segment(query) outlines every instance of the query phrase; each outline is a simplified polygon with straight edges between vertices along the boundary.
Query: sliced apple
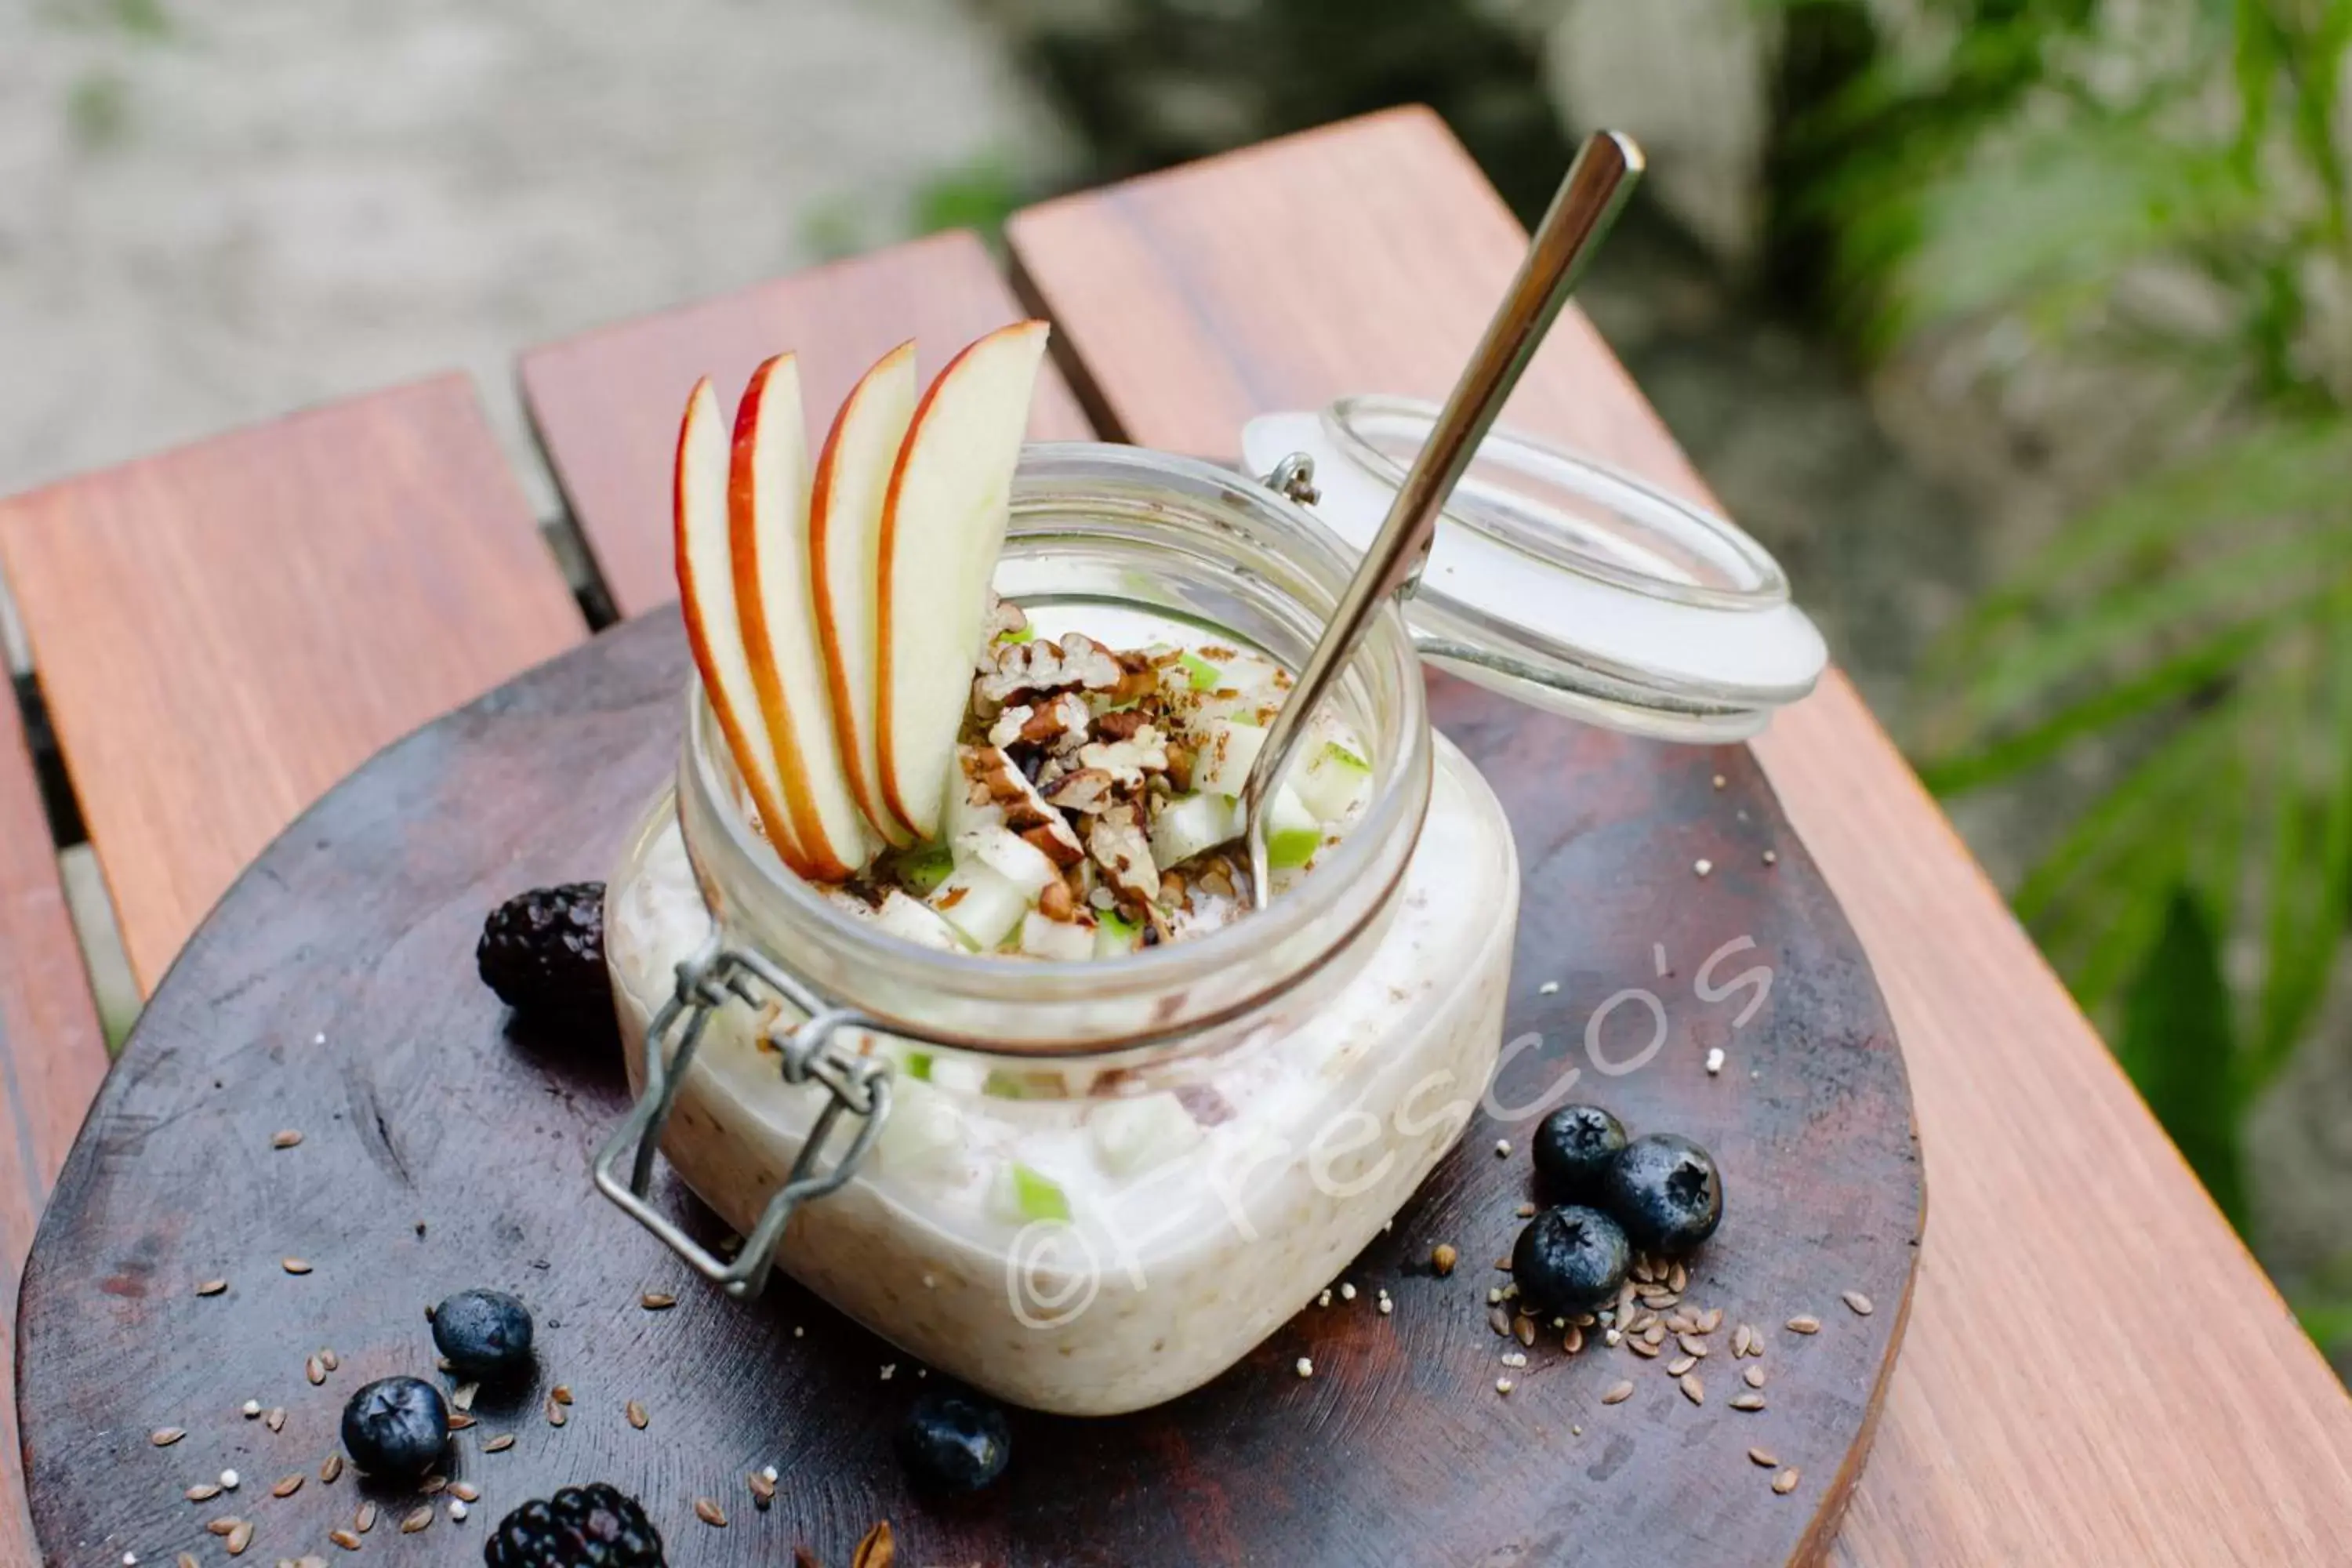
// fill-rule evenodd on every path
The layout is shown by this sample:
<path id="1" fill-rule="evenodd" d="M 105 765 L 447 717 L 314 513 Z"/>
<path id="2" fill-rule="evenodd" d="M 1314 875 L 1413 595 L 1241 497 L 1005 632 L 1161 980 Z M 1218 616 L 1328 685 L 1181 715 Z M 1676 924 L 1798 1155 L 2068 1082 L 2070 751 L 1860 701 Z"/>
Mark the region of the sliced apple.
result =
<path id="1" fill-rule="evenodd" d="M 885 495 L 877 552 L 876 727 L 883 806 L 908 833 L 924 839 L 937 837 L 985 612 L 985 599 L 1009 519 L 1009 497 L 1048 328 L 1038 321 L 1002 328 L 963 349 L 932 382 L 913 416 Z"/>
<path id="2" fill-rule="evenodd" d="M 681 425 L 674 477 L 674 550 L 683 615 L 691 649 L 706 694 L 768 840 L 789 867 L 807 876 L 781 786 L 777 761 L 764 723 L 739 613 L 732 564 L 728 491 L 730 458 L 727 427 L 716 395 L 707 377 L 693 388 Z"/>
<path id="3" fill-rule="evenodd" d="M 841 758 L 832 711 L 831 689 L 815 619 L 809 536 L 809 464 L 798 374 L 793 355 L 782 353 L 755 369 L 738 409 L 728 490 L 735 594 L 760 715 L 772 743 L 782 794 L 805 875 L 827 881 L 846 879 L 868 860 L 873 844 Z"/>
<path id="4" fill-rule="evenodd" d="M 829 678 L 833 721 L 850 789 L 872 827 L 892 845 L 905 847 L 915 837 L 883 803 L 877 724 L 878 552 L 885 500 L 919 395 L 912 342 L 892 350 L 866 373 L 843 403 L 820 450 L 810 502 L 809 533 L 815 617 Z"/>

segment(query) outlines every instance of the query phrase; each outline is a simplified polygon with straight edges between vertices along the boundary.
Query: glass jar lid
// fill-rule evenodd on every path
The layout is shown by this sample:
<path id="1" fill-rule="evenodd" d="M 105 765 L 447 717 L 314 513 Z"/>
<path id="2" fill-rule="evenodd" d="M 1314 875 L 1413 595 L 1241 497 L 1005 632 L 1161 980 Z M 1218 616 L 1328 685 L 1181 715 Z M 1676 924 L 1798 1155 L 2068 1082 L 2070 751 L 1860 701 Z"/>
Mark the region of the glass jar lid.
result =
<path id="1" fill-rule="evenodd" d="M 1811 692 L 1828 660 L 1819 630 L 1791 601 L 1786 576 L 1769 552 L 1728 520 L 1674 497 L 1621 470 L 1500 426 L 1487 435 L 1444 510 L 1433 549 L 1404 610 L 1423 658 L 1532 705 L 1623 731 L 1692 742 L 1737 740 L 1760 731 L 1774 710 Z M 1309 509 L 1355 552 L 1369 545 L 1438 414 L 1437 405 L 1398 395 L 1341 397 L 1321 412 L 1263 415 L 1244 427 L 1243 456 L 1251 473 L 1267 475 L 1293 453 L 1311 457 L 1319 497 Z"/>

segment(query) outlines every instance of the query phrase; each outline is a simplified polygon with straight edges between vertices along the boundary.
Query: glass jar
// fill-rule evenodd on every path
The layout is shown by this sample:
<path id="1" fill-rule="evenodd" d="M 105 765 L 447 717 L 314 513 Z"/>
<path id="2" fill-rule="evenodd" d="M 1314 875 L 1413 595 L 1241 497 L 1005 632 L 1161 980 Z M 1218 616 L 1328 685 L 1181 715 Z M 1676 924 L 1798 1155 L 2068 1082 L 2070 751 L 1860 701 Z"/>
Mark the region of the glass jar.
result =
<path id="1" fill-rule="evenodd" d="M 735 1282 L 754 1283 L 768 1237 L 755 1234 L 838 1092 L 817 1076 L 792 1084 L 784 1068 L 813 1008 L 840 1020 L 824 1043 L 887 1088 L 866 1156 L 785 1220 L 776 1263 L 911 1355 L 1011 1401 L 1059 1413 L 1109 1414 L 1160 1403 L 1213 1378 L 1318 1292 L 1398 1210 L 1467 1123 L 1497 1056 L 1519 884 L 1508 820 L 1473 764 L 1429 727 L 1414 642 L 1394 605 L 1382 611 L 1329 701 L 1372 753 L 1372 790 L 1349 831 L 1268 909 L 1199 937 L 1104 962 L 1037 963 L 926 949 L 880 931 L 787 872 L 751 826 L 740 776 L 697 688 L 677 785 L 648 811 L 610 886 L 605 941 L 635 1089 L 668 1097 L 659 1147 L 691 1188 L 751 1240 Z M 1206 463 L 1130 447 L 1059 444 L 1025 452 L 996 591 L 1022 605 L 1041 637 L 1078 629 L 1115 647 L 1170 639 L 1239 642 L 1297 668 L 1347 584 L 1353 558 L 1328 530 L 1286 497 Z M 707 1014 L 689 1066 L 675 1068 L 683 1031 L 663 1017 L 689 966 L 716 945 L 771 969 Z"/>

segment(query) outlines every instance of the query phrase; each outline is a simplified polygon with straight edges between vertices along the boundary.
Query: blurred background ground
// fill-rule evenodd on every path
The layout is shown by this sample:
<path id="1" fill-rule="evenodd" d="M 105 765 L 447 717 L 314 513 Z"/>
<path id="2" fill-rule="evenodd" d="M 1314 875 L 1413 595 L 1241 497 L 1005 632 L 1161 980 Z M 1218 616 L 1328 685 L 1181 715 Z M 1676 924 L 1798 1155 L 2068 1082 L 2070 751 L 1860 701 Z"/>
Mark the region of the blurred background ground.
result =
<path id="1" fill-rule="evenodd" d="M 525 430 L 509 371 L 518 349 L 950 223 L 986 227 L 1020 201 L 1402 100 L 1435 104 L 1523 213 L 1541 203 L 1582 127 L 1622 123 L 1651 147 L 1654 175 L 1585 291 L 1584 302 L 1731 511 L 1780 555 L 1882 720 L 1908 742 L 1933 728 L 1934 647 L 2144 456 L 2119 437 L 2143 412 L 2069 361 L 1989 384 L 1984 366 L 2031 358 L 2000 331 L 1927 339 L 1867 357 L 1825 290 L 1836 240 L 1804 200 L 1832 153 L 1789 130 L 1866 59 L 1959 30 L 2010 42 L 2039 17 L 2033 58 L 1994 63 L 2033 87 L 2082 16 L 2168 8 L 2048 0 L 713 0 L 361 4 L 354 0 L 0 0 L 0 494 L 328 398 L 456 366 L 470 371 L 542 514 L 557 507 Z M 2227 1202 L 2283 1284 L 2327 1324 L 2326 1288 L 2352 1243 L 2352 1028 L 2336 1009 L 2299 1032 L 2293 1059 L 2232 1101 L 2222 1154 L 2200 1144 L 2208 1108 L 2150 1089 L 2176 1134 Z M 1998 879 L 2013 888 L 2137 758 L 2138 741 L 2088 732 L 2029 780 L 1956 796 L 1954 816 Z M 2214 942 L 2231 984 L 2259 991 L 2260 956 L 2224 922 Z M 78 902 L 95 930 L 104 900 L 85 853 L 67 857 Z M 100 976 L 117 1026 L 136 1005 L 125 976 Z M 2176 1080 L 2126 1050 L 2143 1087 Z M 2068 969 L 2114 1038 L 2124 1026 Z"/>

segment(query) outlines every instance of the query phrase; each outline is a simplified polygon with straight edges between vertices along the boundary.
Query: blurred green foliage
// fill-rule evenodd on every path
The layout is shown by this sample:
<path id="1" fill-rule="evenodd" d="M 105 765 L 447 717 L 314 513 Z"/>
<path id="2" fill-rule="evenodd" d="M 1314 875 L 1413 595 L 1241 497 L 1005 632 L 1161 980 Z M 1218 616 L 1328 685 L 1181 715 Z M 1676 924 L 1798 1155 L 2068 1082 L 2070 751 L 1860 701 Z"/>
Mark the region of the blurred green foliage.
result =
<path id="1" fill-rule="evenodd" d="M 1996 375 L 2084 373 L 2128 399 L 2130 427 L 2114 485 L 1958 625 L 1923 670 L 1922 773 L 1948 793 L 2023 780 L 2091 745 L 2123 760 L 2113 784 L 2063 826 L 2017 891 L 2015 905 L 2223 1208 L 2244 1219 L 2240 1127 L 2317 1016 L 2343 948 L 2352 885 L 2352 257 L 2344 88 L 2352 57 L 2352 0 L 2188 0 L 2127 6 L 2086 0 L 1921 0 L 1925 25 L 1898 45 L 1875 37 L 1852 5 L 1784 0 L 1796 64 L 1836 76 L 1818 100 L 1793 106 L 1773 156 L 1786 193 L 1783 238 L 1818 247 L 1821 310 L 1873 353 L 1963 331 L 2000 350 Z M 2314 1331 L 2352 1316 L 2319 1310 Z"/>

